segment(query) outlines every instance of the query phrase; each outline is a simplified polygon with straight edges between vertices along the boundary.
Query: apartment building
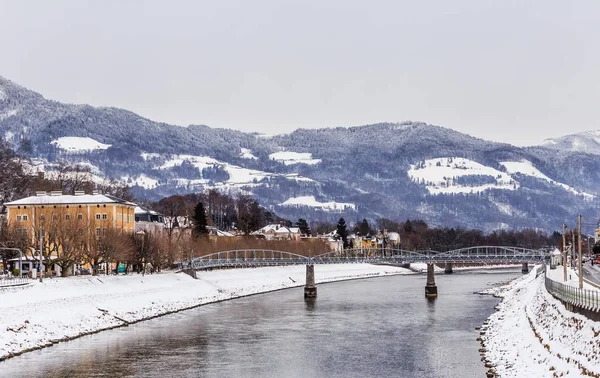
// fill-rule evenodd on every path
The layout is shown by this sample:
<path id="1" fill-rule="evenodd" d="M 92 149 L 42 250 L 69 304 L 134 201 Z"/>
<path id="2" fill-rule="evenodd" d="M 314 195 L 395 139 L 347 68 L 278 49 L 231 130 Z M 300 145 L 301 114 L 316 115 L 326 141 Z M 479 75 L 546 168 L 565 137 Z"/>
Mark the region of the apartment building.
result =
<path id="1" fill-rule="evenodd" d="M 112 196 L 103 194 L 96 191 L 91 194 L 86 194 L 82 191 L 75 192 L 75 195 L 65 195 L 58 191 L 51 192 L 38 192 L 33 196 L 6 203 L 8 224 L 33 238 L 39 229 L 47 229 L 60 226 L 64 228 L 94 230 L 96 236 L 100 236 L 110 228 L 117 229 L 127 232 L 135 232 L 135 219 L 134 210 L 137 204 Z"/>

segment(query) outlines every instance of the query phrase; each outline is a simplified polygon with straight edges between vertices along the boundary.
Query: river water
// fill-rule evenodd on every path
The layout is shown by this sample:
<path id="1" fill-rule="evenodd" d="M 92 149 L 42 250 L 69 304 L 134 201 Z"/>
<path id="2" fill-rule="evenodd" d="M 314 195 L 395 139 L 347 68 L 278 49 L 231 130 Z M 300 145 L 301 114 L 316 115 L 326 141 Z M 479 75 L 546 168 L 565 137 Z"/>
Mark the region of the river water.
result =
<path id="1" fill-rule="evenodd" d="M 476 328 L 491 314 L 498 300 L 492 297 L 478 295 L 474 292 L 519 276 L 519 271 L 497 271 L 493 272 L 467 272 L 436 276 L 439 297 L 431 302 L 424 297 L 425 276 L 395 276 L 324 284 L 318 286 L 318 299 L 308 302 L 303 299 L 303 289 L 296 288 L 207 305 L 198 308 L 81 338 L 29 353 L 0 363 L 0 377 L 227 377 L 416 377 L 485 377 L 485 370 L 479 356 Z"/>

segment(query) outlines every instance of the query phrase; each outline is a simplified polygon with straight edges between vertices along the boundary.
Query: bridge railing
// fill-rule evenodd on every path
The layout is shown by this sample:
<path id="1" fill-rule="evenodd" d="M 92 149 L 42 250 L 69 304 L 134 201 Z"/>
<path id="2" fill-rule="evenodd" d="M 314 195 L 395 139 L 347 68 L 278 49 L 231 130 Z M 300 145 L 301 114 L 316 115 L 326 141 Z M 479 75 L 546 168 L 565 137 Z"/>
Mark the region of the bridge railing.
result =
<path id="1" fill-rule="evenodd" d="M 182 264 L 190 268 L 203 269 L 218 267 L 247 267 L 262 266 L 308 264 L 357 263 L 385 263 L 389 264 L 422 263 L 432 264 L 449 262 L 464 263 L 543 263 L 550 257 L 546 252 L 514 247 L 488 246 L 480 246 L 445 252 L 439 252 L 431 250 L 410 251 L 392 248 L 365 248 L 347 249 L 343 251 L 333 251 L 315 256 L 305 256 L 283 251 L 254 249 L 248 250 L 235 250 L 218 252 L 196 258 Z"/>
<path id="2" fill-rule="evenodd" d="M 555 281 L 546 276 L 545 279 L 545 287 L 550 294 L 564 303 L 591 312 L 598 314 L 600 318 L 600 292 L 597 290 L 582 289 Z"/>

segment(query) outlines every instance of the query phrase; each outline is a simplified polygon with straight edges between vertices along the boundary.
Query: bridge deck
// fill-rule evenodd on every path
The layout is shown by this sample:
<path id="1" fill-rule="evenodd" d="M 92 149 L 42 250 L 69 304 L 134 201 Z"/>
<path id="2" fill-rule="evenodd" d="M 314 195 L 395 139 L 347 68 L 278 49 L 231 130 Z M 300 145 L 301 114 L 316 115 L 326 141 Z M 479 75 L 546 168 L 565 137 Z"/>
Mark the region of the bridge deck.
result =
<path id="1" fill-rule="evenodd" d="M 498 246 L 482 246 L 455 250 L 447 252 L 427 251 L 409 251 L 398 249 L 383 249 L 379 248 L 367 249 L 351 249 L 340 252 L 329 252 L 318 256 L 308 257 L 283 251 L 269 250 L 239 250 L 219 252 L 193 259 L 190 264 L 192 268 L 198 270 L 223 267 L 248 267 L 294 265 L 319 264 L 338 264 L 357 263 L 390 264 L 398 265 L 412 263 L 420 263 L 435 264 L 448 263 L 495 264 L 542 263 L 549 260 L 550 255 L 548 250 L 535 250 L 523 248 Z"/>

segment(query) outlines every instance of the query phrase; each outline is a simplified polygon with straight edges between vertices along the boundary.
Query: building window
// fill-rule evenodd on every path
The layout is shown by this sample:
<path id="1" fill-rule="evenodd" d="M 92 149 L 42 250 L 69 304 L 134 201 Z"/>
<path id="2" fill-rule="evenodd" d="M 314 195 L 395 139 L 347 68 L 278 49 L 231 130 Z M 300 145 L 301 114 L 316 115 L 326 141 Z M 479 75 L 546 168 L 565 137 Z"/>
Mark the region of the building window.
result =
<path id="1" fill-rule="evenodd" d="M 107 233 L 107 228 L 102 228 L 102 234 L 104 237 Z"/>
<path id="2" fill-rule="evenodd" d="M 17 221 L 28 221 L 28 215 L 17 215 Z"/>
<path id="3" fill-rule="evenodd" d="M 77 228 L 77 235 L 81 236 L 82 234 L 83 236 L 83 229 L 79 228 L 78 230 Z"/>
<path id="4" fill-rule="evenodd" d="M 40 215 L 40 221 L 45 221 L 46 218 L 45 215 Z"/>
<path id="5" fill-rule="evenodd" d="M 25 228 L 21 228 L 17 230 L 19 231 L 18 232 L 23 236 L 27 236 L 27 229 Z"/>
<path id="6" fill-rule="evenodd" d="M 100 229 L 99 227 L 95 229 L 96 237 L 100 237 L 101 235 L 101 227 Z"/>
<path id="7" fill-rule="evenodd" d="M 100 220 L 101 218 L 101 214 L 96 214 L 95 217 L 96 220 Z"/>
<path id="8" fill-rule="evenodd" d="M 77 217 L 78 220 L 82 220 L 83 218 L 83 214 L 78 214 Z"/>
<path id="9" fill-rule="evenodd" d="M 102 219 L 105 220 L 109 219 L 108 218 L 107 213 L 103 213 L 102 215 Z"/>
<path id="10" fill-rule="evenodd" d="M 22 219 L 21 215 L 17 215 L 16 217 L 16 221 L 21 221 Z"/>
<path id="11" fill-rule="evenodd" d="M 52 215 L 52 220 L 55 221 L 59 220 L 58 219 L 58 216 L 55 214 Z"/>
<path id="12" fill-rule="evenodd" d="M 70 221 L 71 217 L 70 214 L 66 214 L 65 216 L 65 220 Z"/>

